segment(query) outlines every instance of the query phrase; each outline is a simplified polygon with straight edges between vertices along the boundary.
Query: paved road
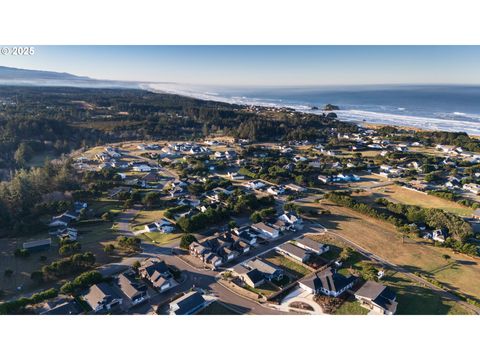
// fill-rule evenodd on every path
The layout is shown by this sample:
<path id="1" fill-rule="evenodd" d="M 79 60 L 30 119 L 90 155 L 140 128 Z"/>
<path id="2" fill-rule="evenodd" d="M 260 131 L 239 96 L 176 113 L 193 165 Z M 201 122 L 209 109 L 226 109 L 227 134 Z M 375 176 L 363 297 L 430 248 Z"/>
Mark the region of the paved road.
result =
<path id="1" fill-rule="evenodd" d="M 180 285 L 171 291 L 178 293 L 189 290 L 193 287 L 205 289 L 209 291 L 216 296 L 223 302 L 240 313 L 249 314 L 267 314 L 272 315 L 285 313 L 273 309 L 246 298 L 244 298 L 226 288 L 217 282 L 218 271 L 197 268 L 187 263 L 177 256 L 172 255 L 172 249 L 168 247 L 161 247 L 146 243 L 142 244 L 143 250 L 139 257 L 126 259 L 124 264 L 133 263 L 137 258 L 155 256 L 166 261 L 169 265 L 173 265 L 183 272 L 185 279 Z M 167 297 L 173 295 L 168 293 L 167 294 L 150 299 L 149 306 L 163 302 Z M 147 306 L 143 306 L 141 310 L 146 310 Z M 133 310 L 139 313 L 137 308 Z"/>
<path id="2" fill-rule="evenodd" d="M 142 208 L 142 206 L 140 205 L 135 205 L 134 208 L 125 210 L 116 217 L 115 222 L 117 225 L 117 231 L 119 235 L 130 236 L 134 236 L 134 234 L 130 229 L 130 225 L 133 220 L 138 213 Z"/>
<path id="3" fill-rule="evenodd" d="M 318 226 L 329 232 L 334 234 L 339 237 L 346 242 L 360 253 L 366 257 L 374 260 L 403 274 L 416 282 L 421 284 L 430 289 L 436 292 L 440 295 L 446 298 L 460 303 L 466 308 L 470 309 L 478 315 L 480 315 L 480 309 L 477 307 L 462 300 L 455 295 L 432 284 L 424 279 L 408 271 L 400 266 L 380 257 L 380 256 L 373 254 L 366 249 L 351 240 L 332 230 L 328 229 L 321 224 L 317 222 L 315 222 Z"/>

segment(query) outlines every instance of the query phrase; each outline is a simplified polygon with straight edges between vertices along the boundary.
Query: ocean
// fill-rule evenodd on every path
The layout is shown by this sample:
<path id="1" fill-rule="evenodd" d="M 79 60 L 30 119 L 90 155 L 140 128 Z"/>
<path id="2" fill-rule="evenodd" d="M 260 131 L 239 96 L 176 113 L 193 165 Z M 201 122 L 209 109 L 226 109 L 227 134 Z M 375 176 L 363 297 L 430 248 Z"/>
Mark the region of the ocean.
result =
<path id="1" fill-rule="evenodd" d="M 239 104 L 257 105 L 283 107 L 290 107 L 300 111 L 315 113 L 322 113 L 323 106 L 328 103 L 339 106 L 340 110 L 335 112 L 340 120 L 349 121 L 360 123 L 365 122 L 377 124 L 407 126 L 430 130 L 453 131 L 461 131 L 473 135 L 480 135 L 480 86 L 440 85 L 411 85 L 328 87 L 254 88 L 238 87 L 213 87 L 191 86 L 172 84 L 150 84 L 151 89 L 208 100 L 213 100 Z M 311 110 L 316 106 L 321 110 Z"/>

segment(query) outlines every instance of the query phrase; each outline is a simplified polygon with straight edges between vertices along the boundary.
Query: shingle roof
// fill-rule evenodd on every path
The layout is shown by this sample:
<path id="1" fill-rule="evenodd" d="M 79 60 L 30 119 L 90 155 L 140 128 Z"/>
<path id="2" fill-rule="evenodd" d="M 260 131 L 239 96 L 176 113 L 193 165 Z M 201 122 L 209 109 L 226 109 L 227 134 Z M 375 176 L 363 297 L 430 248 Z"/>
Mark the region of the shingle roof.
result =
<path id="1" fill-rule="evenodd" d="M 244 276 L 248 277 L 252 282 L 253 283 L 255 284 L 263 280 L 264 276 L 263 275 L 259 270 L 255 269 L 253 269 L 246 273 Z"/>
<path id="2" fill-rule="evenodd" d="M 193 310 L 198 307 L 206 301 L 201 294 L 195 291 L 186 294 L 171 303 L 171 305 L 177 304 L 178 308 L 175 312 L 176 315 L 182 315 L 189 314 Z"/>
<path id="3" fill-rule="evenodd" d="M 280 250 L 295 257 L 302 259 L 307 255 L 307 251 L 304 249 L 294 245 L 288 242 L 276 247 Z"/>

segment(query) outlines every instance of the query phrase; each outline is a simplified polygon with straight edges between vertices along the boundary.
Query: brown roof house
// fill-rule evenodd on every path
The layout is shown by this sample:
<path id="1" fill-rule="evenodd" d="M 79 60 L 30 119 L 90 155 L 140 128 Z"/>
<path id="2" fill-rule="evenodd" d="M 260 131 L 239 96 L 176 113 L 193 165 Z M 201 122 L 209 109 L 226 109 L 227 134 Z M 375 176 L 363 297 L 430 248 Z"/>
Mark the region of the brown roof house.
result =
<path id="1" fill-rule="evenodd" d="M 94 312 L 109 311 L 121 305 L 123 301 L 121 297 L 117 295 L 111 287 L 106 283 L 100 283 L 90 287 L 87 293 L 82 297 L 90 306 Z"/>
<path id="2" fill-rule="evenodd" d="M 147 286 L 143 283 L 136 281 L 135 277 L 135 273 L 132 271 L 128 271 L 119 275 L 117 280 L 118 286 L 124 295 L 130 300 L 131 306 L 134 306 L 143 302 L 148 298 L 147 290 Z"/>
<path id="3" fill-rule="evenodd" d="M 149 258 L 143 262 L 138 270 L 141 277 L 149 281 L 153 287 L 161 293 L 166 291 L 179 284 L 173 279 L 169 269 L 165 262 L 160 260 L 156 258 Z"/>

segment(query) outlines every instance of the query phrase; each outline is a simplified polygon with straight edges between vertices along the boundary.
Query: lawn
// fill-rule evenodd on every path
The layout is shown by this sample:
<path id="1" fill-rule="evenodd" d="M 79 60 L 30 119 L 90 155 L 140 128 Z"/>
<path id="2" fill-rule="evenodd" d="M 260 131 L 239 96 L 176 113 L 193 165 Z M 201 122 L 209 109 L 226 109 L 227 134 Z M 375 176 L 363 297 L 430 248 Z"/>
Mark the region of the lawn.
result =
<path id="1" fill-rule="evenodd" d="M 149 233 L 144 233 L 140 236 L 143 240 L 154 243 L 155 244 L 165 244 L 173 241 L 174 240 L 178 239 L 184 234 L 174 233 L 166 234 L 158 232 L 153 232 Z"/>
<path id="2" fill-rule="evenodd" d="M 266 282 L 259 286 L 255 288 L 252 287 L 245 284 L 244 287 L 246 289 L 257 294 L 267 297 L 273 294 L 278 291 L 280 290 L 271 283 L 267 281 Z"/>
<path id="3" fill-rule="evenodd" d="M 396 314 L 401 315 L 469 315 L 471 312 L 455 302 L 443 298 L 433 291 L 417 284 L 403 275 L 398 273 L 387 276 L 383 279 L 385 284 L 394 290 L 397 294 L 397 299 L 398 305 Z"/>
<path id="4" fill-rule="evenodd" d="M 303 277 L 311 272 L 309 269 L 294 261 L 284 256 L 279 254 L 274 251 L 271 251 L 263 256 L 267 261 L 278 266 L 288 272 L 295 276 L 297 279 Z"/>
<path id="5" fill-rule="evenodd" d="M 343 302 L 343 304 L 336 310 L 334 314 L 337 315 L 367 315 L 369 311 L 368 309 L 362 307 L 358 301 L 352 296 Z"/>
<path id="6" fill-rule="evenodd" d="M 135 230 L 141 230 L 143 229 L 145 224 L 151 223 L 155 221 L 159 220 L 164 217 L 165 210 L 140 210 L 137 215 L 132 222 L 131 227 Z"/>
<path id="7" fill-rule="evenodd" d="M 321 215 L 318 221 L 329 229 L 331 233 L 350 240 L 369 251 L 412 272 L 419 272 L 431 275 L 434 279 L 455 290 L 480 300 L 480 263 L 478 259 L 474 259 L 461 254 L 454 254 L 450 249 L 432 246 L 421 239 L 410 239 L 402 242 L 402 236 L 393 225 L 367 216 L 346 208 L 322 201 L 322 206 L 331 211 L 331 215 Z M 454 264 L 450 266 L 441 255 L 448 254 Z M 323 237 L 319 236 L 320 242 Z"/>

